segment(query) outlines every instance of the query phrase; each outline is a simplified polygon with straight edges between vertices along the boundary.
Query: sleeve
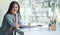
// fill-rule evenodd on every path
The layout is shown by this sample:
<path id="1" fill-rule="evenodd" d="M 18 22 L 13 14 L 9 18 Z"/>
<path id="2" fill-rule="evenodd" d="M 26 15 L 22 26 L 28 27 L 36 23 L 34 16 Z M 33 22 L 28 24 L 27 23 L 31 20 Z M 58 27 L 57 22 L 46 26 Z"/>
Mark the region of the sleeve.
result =
<path id="1" fill-rule="evenodd" d="M 20 16 L 18 16 L 18 23 L 19 23 L 21 27 L 23 27 L 23 23 Z"/>
<path id="2" fill-rule="evenodd" d="M 11 16 L 7 15 L 6 14 L 5 18 L 7 22 L 8 23 L 9 23 L 11 27 L 15 27 L 15 23 L 12 19 Z"/>
<path id="3" fill-rule="evenodd" d="M 18 17 L 18 21 L 21 26 L 21 28 L 29 28 L 29 26 L 28 25 L 24 25 L 24 22 L 19 18 Z"/>

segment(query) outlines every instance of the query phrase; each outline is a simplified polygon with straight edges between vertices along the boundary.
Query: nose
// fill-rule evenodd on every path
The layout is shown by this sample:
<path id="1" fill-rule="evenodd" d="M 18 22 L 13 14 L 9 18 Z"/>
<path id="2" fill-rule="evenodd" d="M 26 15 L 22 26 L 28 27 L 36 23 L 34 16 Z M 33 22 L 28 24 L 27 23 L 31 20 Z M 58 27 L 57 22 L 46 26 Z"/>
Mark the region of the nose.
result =
<path id="1" fill-rule="evenodd" d="M 15 12 L 15 7 L 14 10 Z"/>

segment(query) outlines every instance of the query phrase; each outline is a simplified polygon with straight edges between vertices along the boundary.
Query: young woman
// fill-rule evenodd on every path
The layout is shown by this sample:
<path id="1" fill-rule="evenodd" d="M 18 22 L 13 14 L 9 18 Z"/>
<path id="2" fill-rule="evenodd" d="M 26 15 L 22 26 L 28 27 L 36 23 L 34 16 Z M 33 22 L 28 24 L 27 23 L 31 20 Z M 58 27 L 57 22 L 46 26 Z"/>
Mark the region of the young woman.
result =
<path id="1" fill-rule="evenodd" d="M 20 10 L 19 12 L 20 8 L 19 4 L 15 1 L 14 1 L 12 2 L 11 3 L 7 12 L 4 17 L 2 24 L 2 27 L 0 29 L 0 35 L 13 35 L 13 28 L 19 29 L 22 25 L 20 19 L 21 21 Z"/>

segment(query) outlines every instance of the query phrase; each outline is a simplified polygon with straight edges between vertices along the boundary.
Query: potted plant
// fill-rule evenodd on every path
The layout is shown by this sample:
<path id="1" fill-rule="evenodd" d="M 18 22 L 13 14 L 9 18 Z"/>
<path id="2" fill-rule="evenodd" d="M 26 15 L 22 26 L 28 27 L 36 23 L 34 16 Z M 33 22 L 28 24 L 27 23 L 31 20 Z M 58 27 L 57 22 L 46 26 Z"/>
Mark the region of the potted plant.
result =
<path id="1" fill-rule="evenodd" d="M 52 31 L 56 31 L 56 19 L 52 21 L 51 22 L 50 30 Z"/>

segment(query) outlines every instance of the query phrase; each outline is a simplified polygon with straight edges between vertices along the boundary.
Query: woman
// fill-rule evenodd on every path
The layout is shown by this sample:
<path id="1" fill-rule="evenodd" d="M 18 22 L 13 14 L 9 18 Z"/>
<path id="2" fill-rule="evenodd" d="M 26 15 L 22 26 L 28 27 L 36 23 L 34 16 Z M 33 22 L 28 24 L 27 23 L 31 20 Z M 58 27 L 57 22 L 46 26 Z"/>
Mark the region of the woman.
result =
<path id="1" fill-rule="evenodd" d="M 19 12 L 20 8 L 19 4 L 15 1 L 11 2 L 11 3 L 7 12 L 4 17 L 2 24 L 2 27 L 0 29 L 0 35 L 13 35 L 13 28 L 14 28 L 18 29 L 22 26 L 20 20 L 21 20 L 20 17 L 21 19 L 20 14 Z"/>

